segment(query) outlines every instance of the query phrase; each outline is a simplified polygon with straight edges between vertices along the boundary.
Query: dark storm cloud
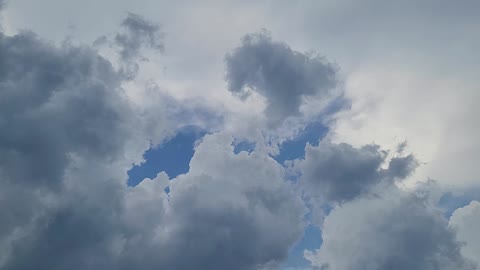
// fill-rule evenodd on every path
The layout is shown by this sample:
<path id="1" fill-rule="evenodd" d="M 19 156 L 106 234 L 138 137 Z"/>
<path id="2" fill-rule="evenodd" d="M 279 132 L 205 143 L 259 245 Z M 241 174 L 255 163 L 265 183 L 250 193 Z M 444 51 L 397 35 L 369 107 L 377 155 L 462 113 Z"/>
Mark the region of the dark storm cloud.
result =
<path id="1" fill-rule="evenodd" d="M 120 85 L 122 78 L 108 61 L 88 47 L 74 47 L 67 45 L 56 47 L 43 41 L 32 33 L 25 32 L 11 37 L 0 33 L 0 181 L 2 188 L 0 210 L 4 215 L 0 222 L 0 253 L 4 256 L 0 262 L 1 269 L 73 269 L 103 261 L 104 252 L 100 246 L 105 244 L 115 230 L 110 217 L 116 213 L 119 181 L 111 181 L 112 174 L 102 173 L 102 167 L 108 167 L 123 155 L 128 139 L 133 136 L 136 124 L 132 117 L 132 111 L 125 99 Z M 80 174 L 82 168 L 79 163 L 89 161 L 91 174 Z M 72 189 L 72 185 L 83 185 L 83 190 Z M 107 194 L 111 197 L 111 202 L 103 198 Z"/>
<path id="2" fill-rule="evenodd" d="M 356 148 L 348 144 L 334 144 L 327 142 L 322 142 L 317 146 L 313 146 L 307 145 L 306 150 L 305 159 L 296 161 L 294 167 L 302 172 L 300 182 L 308 195 L 324 202 L 344 202 L 366 193 L 374 186 L 381 182 L 392 183 L 396 180 L 405 178 L 417 168 L 418 163 L 414 156 L 410 155 L 403 157 L 394 157 L 389 161 L 388 168 L 384 169 L 380 166 L 387 160 L 388 152 L 381 150 L 380 146 L 372 144 Z"/>
<path id="3" fill-rule="evenodd" d="M 345 204 L 334 210 L 326 217 L 322 232 L 323 243 L 321 248 L 314 252 L 306 252 L 306 258 L 311 261 L 315 269 L 331 270 L 348 270 L 361 269 L 384 270 L 452 270 L 461 269 L 470 270 L 477 269 L 473 263 L 465 259 L 460 253 L 461 243 L 456 240 L 456 235 L 448 226 L 448 222 L 441 214 L 425 197 L 412 194 L 390 187 L 389 190 L 378 191 L 377 196 L 365 197 Z"/>
<path id="4" fill-rule="evenodd" d="M 280 123 L 288 117 L 300 115 L 300 106 L 306 98 L 316 96 L 325 96 L 330 90 L 336 86 L 336 68 L 319 56 L 310 56 L 293 50 L 286 44 L 274 41 L 264 32 L 248 35 L 243 38 L 242 45 L 226 56 L 226 66 L 227 72 L 226 76 L 229 91 L 242 97 L 248 95 L 250 91 L 254 91 L 266 98 L 267 107 L 265 112 L 270 122 L 275 125 Z"/>
<path id="5" fill-rule="evenodd" d="M 77 48 L 66 46 L 59 49 L 40 41 L 33 33 L 23 33 L 12 37 L 0 35 L 0 116 L 0 149 L 2 153 L 0 164 L 4 178 L 17 183 L 24 182 L 35 186 L 56 184 L 60 181 L 68 159 L 67 154 L 79 154 L 105 159 L 116 155 L 122 148 L 122 141 L 129 131 L 121 127 L 129 114 L 128 108 L 120 93 L 120 78 L 110 63 L 88 48 Z"/>

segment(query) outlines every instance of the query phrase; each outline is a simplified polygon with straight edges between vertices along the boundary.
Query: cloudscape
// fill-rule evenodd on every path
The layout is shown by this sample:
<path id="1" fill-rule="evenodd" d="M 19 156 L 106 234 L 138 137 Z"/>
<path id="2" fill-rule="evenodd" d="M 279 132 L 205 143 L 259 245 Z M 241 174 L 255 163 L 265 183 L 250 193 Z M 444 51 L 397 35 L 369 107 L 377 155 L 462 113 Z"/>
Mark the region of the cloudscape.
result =
<path id="1" fill-rule="evenodd" d="M 43 0 L 0 0 L 0 270 L 191 270 L 195 269 L 222 270 L 480 270 L 480 120 L 478 75 L 480 68 L 479 1 L 385 1 L 377 0 L 263 1 Z"/>

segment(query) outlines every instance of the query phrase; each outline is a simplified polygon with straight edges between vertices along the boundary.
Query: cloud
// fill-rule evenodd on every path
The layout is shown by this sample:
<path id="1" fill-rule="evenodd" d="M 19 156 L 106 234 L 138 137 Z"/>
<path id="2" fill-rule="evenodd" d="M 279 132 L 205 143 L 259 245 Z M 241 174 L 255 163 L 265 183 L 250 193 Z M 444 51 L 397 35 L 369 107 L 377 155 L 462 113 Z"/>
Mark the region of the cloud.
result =
<path id="1" fill-rule="evenodd" d="M 148 144 L 147 138 L 142 133 L 141 120 L 134 116 L 134 111 L 127 99 L 121 85 L 123 78 L 113 67 L 111 63 L 89 47 L 74 47 L 67 44 L 57 47 L 45 42 L 29 31 L 13 36 L 0 35 L 0 153 L 0 183 L 2 187 L 0 211 L 6 215 L 0 223 L 0 267 L 8 269 L 74 269 L 78 267 L 88 267 L 108 257 L 106 247 L 115 233 L 114 218 L 119 207 L 118 200 L 126 167 L 137 159 Z"/>
<path id="2" fill-rule="evenodd" d="M 451 216 L 449 225 L 456 231 L 458 239 L 463 243 L 461 250 L 462 254 L 466 257 L 474 261 L 480 265 L 480 260 L 478 256 L 480 253 L 480 234 L 478 233 L 478 229 L 480 226 L 480 202 L 476 201 L 472 201 L 470 204 L 462 208 L 457 209 Z"/>
<path id="3" fill-rule="evenodd" d="M 169 181 L 166 173 L 160 173 L 154 180 L 146 179 L 135 187 L 122 186 L 101 178 L 109 175 L 108 170 L 102 175 L 103 164 L 95 166 L 94 162 L 83 161 L 76 163 L 75 174 L 69 171 L 66 181 L 70 187 L 62 191 L 64 197 L 54 209 L 49 209 L 48 214 L 36 221 L 32 230 L 16 236 L 15 232 L 2 241 L 5 253 L 3 266 L 7 269 L 29 269 L 33 267 L 40 269 L 150 269 L 154 268 L 169 269 L 256 269 L 275 266 L 285 259 L 290 248 L 302 235 L 305 209 L 301 200 L 285 180 L 281 166 L 267 155 L 243 152 L 237 155 L 233 153 L 233 137 L 223 134 L 206 135 L 196 148 L 189 172 Z M 164 190 L 168 185 L 170 189 L 168 196 Z M 93 180 L 80 182 L 84 178 Z"/>
<path id="4" fill-rule="evenodd" d="M 140 269 L 276 269 L 303 233 L 305 208 L 296 190 L 300 188 L 313 201 L 316 212 L 325 202 L 335 207 L 322 226 L 324 245 L 317 251 L 305 253 L 314 266 L 337 269 L 473 269 L 462 255 L 473 260 L 478 252 L 475 238 L 477 233 L 469 227 L 478 224 L 476 203 L 456 211 L 448 226 L 441 213 L 421 196 L 396 189 L 393 183 L 409 176 L 419 164 L 414 156 L 397 152 L 393 158 L 378 145 L 355 146 L 323 142 L 318 146 L 307 146 L 305 159 L 294 161 L 293 169 L 300 173 L 299 187 L 285 180 L 285 170 L 265 153 L 262 147 L 263 131 L 258 131 L 257 152 L 233 154 L 232 137 L 221 133 L 207 136 L 195 149 L 189 172 L 171 180 L 162 172 L 154 180 L 146 179 L 134 188 L 126 186 L 126 171 L 140 161 L 143 151 L 175 133 L 178 127 L 198 122 L 213 126 L 211 111 L 197 111 L 203 101 L 195 98 L 181 102 L 163 94 L 161 86 L 145 87 L 140 108 L 125 96 L 125 85 L 135 78 L 140 62 L 145 59 L 144 49 L 163 50 L 163 37 L 158 26 L 132 13 L 123 22 L 123 30 L 114 37 L 120 56 L 120 71 L 92 48 L 67 45 L 56 47 L 27 32 L 14 36 L 0 35 L 0 213 L 0 269 Z M 229 91 L 241 97 L 253 92 L 264 98 L 267 106 L 265 112 L 271 126 L 284 123 L 284 128 L 294 130 L 286 119 L 319 114 L 309 112 L 304 105 L 310 101 L 313 108 L 337 86 L 338 76 L 336 69 L 322 58 L 294 51 L 286 44 L 274 41 L 264 33 L 246 35 L 241 46 L 226 56 Z M 188 50 L 180 59 L 171 59 L 167 64 L 177 63 L 175 80 L 168 85 L 189 84 L 196 91 L 184 92 L 185 97 L 198 92 L 198 78 L 218 75 L 217 69 L 210 67 L 200 72 L 195 68 L 223 53 L 233 32 L 229 26 L 219 42 L 204 37 L 218 22 L 205 20 L 205 16 L 191 16 L 191 6 L 186 5 L 187 12 L 165 12 L 173 18 L 194 18 L 179 27 L 175 34 L 185 40 L 176 44 L 178 56 Z M 402 93 L 415 97 L 422 110 L 428 110 L 432 95 L 419 95 L 418 89 L 438 89 L 426 84 Z M 339 55 L 358 53 L 355 42 L 340 42 L 323 32 L 320 36 L 336 48 L 348 45 Z M 319 9 L 306 8 L 324 23 L 311 23 L 316 29 L 330 29 L 334 37 L 351 36 L 331 30 L 328 16 L 318 16 Z M 377 123 L 395 123 L 385 110 L 373 111 L 382 121 L 369 121 Z M 411 100 L 402 100 L 394 97 L 384 106 L 412 104 Z M 340 14 L 345 10 L 334 5 L 324 13 Z M 262 16 L 260 11 L 247 23 L 256 26 Z M 202 88 L 223 89 L 205 79 Z M 365 114 L 361 110 L 345 116 L 363 119 Z M 252 134 L 264 123 L 253 118 Z M 303 31 L 286 31 L 293 41 Z M 304 24 L 294 20 L 286 25 L 291 29 Z M 427 122 L 420 112 L 417 118 L 424 129 Z M 390 76 L 373 76 L 375 82 L 381 79 L 391 82 Z M 354 137 L 369 137 L 359 132 L 346 132 Z M 191 44 L 198 45 L 200 53 L 190 49 Z M 398 113 L 402 121 L 414 119 Z M 383 46 L 389 55 L 397 55 L 388 47 Z M 311 118 L 299 120 L 296 129 Z M 465 104 L 455 99 L 446 98 L 451 103 Z M 443 132 L 423 132 L 432 137 Z M 381 64 L 382 70 L 390 70 L 391 66 Z M 211 8 L 200 12 L 211 16 Z M 228 125 L 237 126 L 244 118 Z M 369 134 L 386 128 L 370 129 Z M 372 101 L 367 94 L 358 96 Z M 472 143 L 465 146 L 471 153 Z M 346 29 L 342 22 L 336 26 Z M 236 14 L 247 14 L 248 9 Z"/>
<path id="5" fill-rule="evenodd" d="M 133 133 L 127 126 L 136 126 L 130 117 L 131 112 L 120 87 L 120 77 L 107 60 L 102 58 L 89 48 L 77 48 L 67 46 L 56 48 L 39 40 L 33 33 L 23 33 L 9 38 L 0 33 L 0 90 L 2 97 L 0 101 L 0 112 L 2 116 L 0 138 L 0 148 L 3 153 L 0 162 L 3 178 L 16 183 L 22 183 L 38 187 L 43 185 L 54 186 L 60 182 L 65 168 L 68 162 L 68 155 L 86 156 L 102 160 L 108 160 L 118 155 L 123 149 L 125 139 Z"/>
<path id="6" fill-rule="evenodd" d="M 160 30 L 159 25 L 149 22 L 140 15 L 132 13 L 128 13 L 127 17 L 122 21 L 121 25 L 125 31 L 116 34 L 114 42 L 120 49 L 120 57 L 125 65 L 122 71 L 128 78 L 132 78 L 137 74 L 139 67 L 137 63 L 138 59 L 146 60 L 141 53 L 142 48 L 148 48 L 162 53 L 164 49 L 163 38 L 163 34 Z"/>
<path id="7" fill-rule="evenodd" d="M 263 154 L 242 152 L 237 155 L 233 153 L 233 137 L 223 134 L 206 135 L 201 144 L 196 149 L 190 165 L 190 172 L 171 180 L 169 198 L 166 208 L 165 216 L 152 225 L 152 229 L 138 231 L 142 234 L 155 231 L 155 237 L 142 237 L 152 249 L 136 252 L 136 256 L 128 262 L 133 266 L 133 261 L 140 261 L 151 267 L 156 266 L 165 269 L 257 269 L 263 265 L 277 264 L 286 258 L 290 247 L 301 237 L 303 230 L 303 216 L 305 212 L 303 204 L 290 185 L 283 180 L 283 169 L 273 159 Z M 142 207 L 135 208 L 133 213 L 137 218 L 132 220 L 152 219 L 160 204 L 152 203 L 148 196 L 158 197 L 158 193 L 151 192 L 147 194 L 139 194 L 134 197 L 150 202 Z M 154 181 L 144 181 L 139 184 L 140 189 L 147 185 L 155 185 Z M 139 246 L 131 246 L 132 253 Z M 157 190 L 163 190 L 162 185 Z M 135 187 L 132 192 L 137 192 Z"/>
<path id="8" fill-rule="evenodd" d="M 381 190 L 374 195 L 361 198 L 347 203 L 333 210 L 325 220 L 322 232 L 323 243 L 320 249 L 313 252 L 309 251 L 304 252 L 306 257 L 316 269 L 334 269 L 338 270 L 361 269 L 388 270 L 397 269 L 425 270 L 442 269 L 448 270 L 461 269 L 476 269 L 474 265 L 460 254 L 461 243 L 457 241 L 454 231 L 449 228 L 447 221 L 438 210 L 425 197 L 393 188 L 386 190 Z"/>
<path id="9" fill-rule="evenodd" d="M 130 60 L 139 56 L 141 48 L 145 46 L 155 50 L 162 51 L 164 50 L 163 35 L 159 30 L 159 26 L 146 20 L 138 14 L 128 13 L 128 15 L 121 24 L 126 31 L 123 33 L 118 33 L 115 37 L 115 41 L 121 48 L 121 57 L 125 60 Z"/>
<path id="10" fill-rule="evenodd" d="M 288 117 L 301 115 L 300 106 L 304 103 L 306 98 L 311 98 L 317 96 L 325 97 L 337 85 L 336 68 L 321 57 L 308 55 L 292 50 L 289 46 L 283 43 L 273 41 L 267 33 L 262 32 L 246 35 L 242 41 L 242 45 L 226 55 L 226 77 L 229 91 L 241 97 L 246 97 L 252 90 L 265 98 L 267 105 L 265 112 L 271 124 L 276 125 L 280 124 Z"/>
<path id="11" fill-rule="evenodd" d="M 0 146 L 0 169 L 1 199 L 0 212 L 5 213 L 0 223 L 0 268 L 16 270 L 25 269 L 198 269 L 252 269 L 276 265 L 286 258 L 291 247 L 302 235 L 305 209 L 301 200 L 285 180 L 283 168 L 265 153 L 233 154 L 232 137 L 223 134 L 209 135 L 196 149 L 188 173 L 171 180 L 169 195 L 164 190 L 170 182 L 163 172 L 153 180 L 146 179 L 134 188 L 126 186 L 126 172 L 133 162 L 138 162 L 142 152 L 150 146 L 147 140 L 160 141 L 162 135 L 173 133 L 177 124 L 165 123 L 163 117 L 176 116 L 187 117 L 171 98 L 166 100 L 168 112 L 160 110 L 161 95 L 154 98 L 156 118 L 135 106 L 126 98 L 123 86 L 126 78 L 108 61 L 91 48 L 66 45 L 56 47 L 43 41 L 32 33 L 25 32 L 12 37 L 0 34 Z"/>
<path id="12" fill-rule="evenodd" d="M 382 165 L 387 162 L 388 152 L 381 149 L 379 145 L 372 144 L 356 148 L 346 143 L 336 144 L 327 141 L 323 141 L 317 146 L 307 145 L 305 149 L 305 158 L 303 159 L 294 161 L 293 169 L 300 172 L 301 176 L 299 181 L 307 196 L 313 198 L 320 203 L 337 202 L 342 203 L 353 199 L 369 192 L 371 188 L 380 183 L 393 184 L 395 180 L 403 179 L 412 173 L 417 166 L 418 162 L 413 155 L 401 156 L 395 157 L 390 160 L 387 168 L 382 168 Z"/>

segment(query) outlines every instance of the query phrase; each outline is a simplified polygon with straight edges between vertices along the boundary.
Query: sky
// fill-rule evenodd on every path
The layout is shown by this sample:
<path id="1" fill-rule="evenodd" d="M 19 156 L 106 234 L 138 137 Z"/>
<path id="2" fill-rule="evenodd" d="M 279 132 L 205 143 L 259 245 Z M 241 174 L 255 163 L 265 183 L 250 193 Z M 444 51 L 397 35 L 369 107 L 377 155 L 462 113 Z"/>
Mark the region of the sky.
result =
<path id="1" fill-rule="evenodd" d="M 409 1 L 377 0 L 233 1 L 73 0 L 0 0 L 0 270 L 132 269 L 333 270 L 480 270 L 480 166 L 480 120 L 478 74 L 480 67 L 479 2 L 435 0 Z"/>

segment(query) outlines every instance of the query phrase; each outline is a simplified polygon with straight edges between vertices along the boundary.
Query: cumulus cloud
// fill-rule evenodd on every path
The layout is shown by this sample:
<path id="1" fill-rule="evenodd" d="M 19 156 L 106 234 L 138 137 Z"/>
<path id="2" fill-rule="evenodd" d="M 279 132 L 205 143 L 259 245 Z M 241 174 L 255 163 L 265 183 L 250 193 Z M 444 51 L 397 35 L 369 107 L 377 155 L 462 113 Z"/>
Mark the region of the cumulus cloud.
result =
<path id="1" fill-rule="evenodd" d="M 136 126 L 130 118 L 131 113 L 120 88 L 120 78 L 110 63 L 88 48 L 80 48 L 68 47 L 56 48 L 42 42 L 33 33 L 24 33 L 13 37 L 0 36 L 0 52 L 2 56 L 0 62 L 0 92 L 2 96 L 0 103 L 1 125 L 0 148 L 3 153 L 0 162 L 4 179 L 18 183 L 22 182 L 34 186 L 55 185 L 61 180 L 69 155 L 77 154 L 83 156 L 90 156 L 107 160 L 121 153 L 125 140 L 133 131 L 126 125 Z"/>
<path id="2" fill-rule="evenodd" d="M 449 225 L 457 232 L 457 236 L 459 240 L 463 243 L 461 250 L 462 254 L 466 257 L 474 261 L 480 266 L 480 260 L 479 256 L 480 252 L 480 235 L 478 229 L 480 226 L 480 202 L 476 201 L 472 201 L 470 204 L 462 208 L 456 210 L 451 216 Z"/>
<path id="3" fill-rule="evenodd" d="M 395 180 L 399 180 L 403 179 L 412 173 L 417 166 L 418 162 L 413 155 L 401 156 L 395 157 L 390 160 L 387 168 L 382 168 L 382 165 L 387 162 L 388 152 L 382 149 L 379 145 L 372 144 L 356 148 L 346 143 L 336 144 L 327 141 L 323 141 L 317 146 L 307 145 L 305 149 L 305 158 L 294 162 L 293 168 L 301 173 L 299 181 L 307 196 L 313 198 L 319 203 L 334 202 L 340 203 L 351 200 L 370 191 L 370 189 L 381 182 L 389 184 L 393 184 Z"/>
<path id="4" fill-rule="evenodd" d="M 359 269 L 388 270 L 395 269 L 430 270 L 476 269 L 474 264 L 463 257 L 460 252 L 461 243 L 457 241 L 455 233 L 448 226 L 448 222 L 436 208 L 430 204 L 426 197 L 391 188 L 376 193 L 376 195 L 363 197 L 345 204 L 333 210 L 330 215 L 326 218 L 322 231 L 323 244 L 319 250 L 305 252 L 305 256 L 316 269 L 333 269 L 340 270 Z"/>
<path id="5" fill-rule="evenodd" d="M 197 148 L 190 165 L 191 169 L 188 173 L 171 180 L 169 195 L 163 190 L 170 184 L 167 175 L 161 172 L 154 180 L 146 179 L 137 186 L 126 189 L 100 178 L 100 169 L 90 162 L 85 168 L 96 169 L 93 174 L 82 172 L 69 176 L 74 180 L 64 192 L 69 197 L 47 217 L 36 223 L 34 229 L 26 235 L 12 236 L 2 242 L 9 255 L 4 258 L 4 269 L 29 269 L 33 267 L 40 269 L 150 269 L 154 268 L 171 269 L 258 269 L 264 266 L 276 265 L 286 258 L 290 248 L 302 234 L 304 209 L 302 201 L 284 180 L 282 167 L 268 156 L 243 153 L 237 155 L 233 154 L 232 137 L 223 134 L 208 135 Z M 89 176 L 97 178 L 93 181 L 79 184 L 75 182 Z"/>
<path id="6" fill-rule="evenodd" d="M 301 116 L 300 107 L 306 99 L 316 96 L 324 97 L 336 86 L 337 80 L 335 67 L 324 59 L 320 57 L 301 53 L 293 50 L 285 43 L 273 41 L 267 33 L 262 32 L 246 35 L 242 41 L 242 45 L 226 55 L 226 76 L 229 91 L 241 97 L 246 97 L 252 90 L 265 98 L 267 105 L 265 112 L 271 124 L 278 125 L 290 116 Z"/>
<path id="7" fill-rule="evenodd" d="M 0 183 L 0 269 L 18 270 L 29 269 L 140 269 L 221 269 L 246 270 L 279 268 L 291 248 L 303 234 L 306 210 L 301 194 L 311 199 L 316 212 L 327 202 L 333 209 L 322 226 L 323 245 L 317 250 L 304 253 L 313 266 L 322 269 L 413 269 L 474 269 L 474 264 L 464 258 L 477 259 L 479 236 L 473 228 L 478 225 L 478 203 L 474 202 L 454 213 L 449 223 L 424 195 L 399 190 L 393 183 L 408 177 L 419 164 L 414 156 L 403 154 L 405 145 L 400 145 L 394 157 L 375 144 L 357 147 L 323 141 L 317 146 L 306 146 L 305 159 L 292 161 L 290 169 L 300 174 L 298 182 L 287 182 L 286 170 L 259 147 L 256 151 L 234 154 L 233 137 L 226 133 L 208 134 L 195 148 L 189 172 L 172 179 L 162 172 L 154 179 L 145 179 L 136 187 L 126 187 L 126 170 L 139 161 L 144 150 L 175 133 L 176 128 L 202 121 L 209 127 L 215 117 L 188 102 L 184 106 L 172 97 L 164 95 L 156 85 L 139 90 L 149 92 L 141 108 L 125 95 L 125 83 L 135 78 L 145 48 L 162 52 L 164 44 L 160 27 L 135 14 L 128 14 L 114 40 L 120 55 L 120 70 L 90 47 L 77 47 L 67 44 L 57 47 L 26 31 L 12 37 L 0 33 Z M 305 113 L 302 107 L 308 101 L 326 98 L 337 85 L 336 68 L 322 58 L 294 51 L 286 44 L 274 41 L 265 33 L 246 35 L 241 46 L 226 56 L 228 88 L 231 92 L 243 98 L 253 91 L 264 98 L 267 106 L 265 113 L 271 125 L 278 125 Z"/>
<path id="8" fill-rule="evenodd" d="M 113 68 L 110 62 L 89 48 L 65 46 L 58 48 L 42 41 L 32 33 L 25 32 L 11 37 L 0 34 L 0 93 L 2 97 L 0 104 L 0 150 L 2 154 L 0 161 L 0 180 L 2 187 L 1 211 L 7 217 L 1 221 L 0 248 L 2 256 L 0 263 L 4 269 L 50 268 L 55 269 L 68 268 L 77 261 L 69 260 L 70 254 L 83 253 L 90 262 L 98 261 L 103 254 L 96 247 L 104 244 L 102 236 L 109 226 L 109 217 L 115 213 L 114 209 L 107 215 L 110 205 L 105 198 L 96 205 L 87 200 L 97 195 L 100 190 L 116 198 L 116 185 L 122 181 L 107 181 L 110 177 L 119 175 L 101 173 L 97 164 L 107 167 L 117 163 L 128 162 L 121 158 L 125 154 L 130 138 L 135 137 L 137 124 L 131 117 L 131 111 L 121 89 L 121 77 Z M 86 170 L 78 164 L 89 160 L 89 173 L 79 177 L 66 172 Z M 71 191 L 69 185 L 77 182 L 85 184 L 84 188 L 92 188 L 92 192 Z M 96 178 L 96 184 L 91 186 L 92 178 Z"/>
<path id="9" fill-rule="evenodd" d="M 154 269 L 255 269 L 276 265 L 286 258 L 290 248 L 302 234 L 305 210 L 301 200 L 285 180 L 283 168 L 265 153 L 233 154 L 233 138 L 224 134 L 210 135 L 197 147 L 190 165 L 190 172 L 170 181 L 163 172 L 155 180 L 146 179 L 136 187 L 127 187 L 125 181 L 127 171 L 132 162 L 136 162 L 149 145 L 148 140 L 154 140 L 145 124 L 167 129 L 177 126 L 153 121 L 126 98 L 123 87 L 125 77 L 106 59 L 90 48 L 67 45 L 56 47 L 43 41 L 32 33 L 25 32 L 12 37 L 0 34 L 0 145 L 1 156 L 0 161 L 0 211 L 5 214 L 0 223 L 0 269 Z M 176 116 L 182 111 L 174 108 L 172 113 L 156 109 L 154 113 Z M 168 98 L 170 109 L 176 101 Z M 169 185 L 170 190 L 168 194 L 163 190 Z"/>
<path id="10" fill-rule="evenodd" d="M 159 199 L 165 206 L 165 215 L 156 222 L 152 222 L 150 229 L 139 231 L 140 235 L 155 232 L 155 238 L 148 235 L 142 237 L 152 249 L 139 252 L 137 244 L 130 247 L 135 256 L 129 259 L 128 264 L 134 265 L 134 260 L 146 265 L 145 270 L 155 266 L 165 269 L 257 269 L 263 266 L 275 264 L 285 259 L 289 249 L 301 236 L 303 229 L 302 220 L 304 213 L 303 203 L 288 184 L 283 179 L 283 169 L 271 158 L 263 154 L 241 152 L 236 156 L 233 151 L 233 137 L 224 134 L 206 135 L 203 141 L 196 149 L 190 165 L 190 172 L 171 180 L 168 203 L 164 198 Z M 142 207 L 133 209 L 135 217 L 140 220 L 153 220 L 162 211 L 159 203 L 151 203 L 162 193 L 154 192 L 138 192 L 137 187 L 132 190 L 138 200 L 147 201 Z M 164 188 L 164 183 L 143 180 L 138 187 L 142 190 L 151 190 L 143 187 L 149 185 L 158 185 L 158 192 Z"/>
<path id="11" fill-rule="evenodd" d="M 66 269 L 74 267 L 88 267 L 102 261 L 108 250 L 110 237 L 115 234 L 114 217 L 119 206 L 117 202 L 127 166 L 135 161 L 148 144 L 147 138 L 141 134 L 141 126 L 125 96 L 121 85 L 123 78 L 113 67 L 111 63 L 89 47 L 74 47 L 67 44 L 57 47 L 43 41 L 33 33 L 24 32 L 14 36 L 0 35 L 0 153 L 0 181 L 2 188 L 0 210 L 5 216 L 0 223 L 0 266 L 4 269 Z"/>

